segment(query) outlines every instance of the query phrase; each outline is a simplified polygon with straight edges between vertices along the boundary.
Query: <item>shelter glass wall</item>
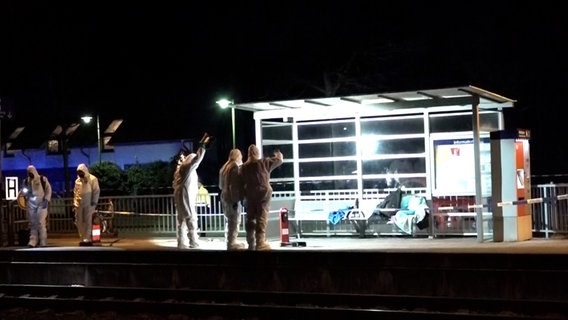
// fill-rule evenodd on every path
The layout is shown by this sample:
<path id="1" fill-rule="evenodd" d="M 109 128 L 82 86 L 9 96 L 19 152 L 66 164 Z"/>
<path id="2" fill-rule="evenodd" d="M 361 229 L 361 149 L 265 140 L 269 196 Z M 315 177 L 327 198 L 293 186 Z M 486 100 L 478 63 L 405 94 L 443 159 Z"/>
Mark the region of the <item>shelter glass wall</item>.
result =
<path id="1" fill-rule="evenodd" d="M 308 120 L 295 120 L 291 118 L 265 119 L 261 120 L 261 133 L 262 151 L 264 156 L 272 155 L 275 149 L 281 150 L 284 156 L 284 164 L 270 175 L 274 190 L 283 191 L 297 190 L 302 195 L 318 190 L 369 189 L 381 189 L 401 185 L 412 188 L 430 188 L 431 183 L 430 170 L 433 159 L 431 148 L 431 134 L 446 134 L 451 137 L 455 133 L 472 132 L 472 112 L 449 112 L 425 113 L 397 115 L 383 115 L 334 119 Z M 500 129 L 502 112 L 494 111 L 481 111 L 480 116 L 480 129 L 487 132 Z"/>
<path id="2" fill-rule="evenodd" d="M 293 154 L 295 154 L 293 146 L 293 123 L 283 121 L 283 119 L 269 119 L 262 121 L 261 127 L 262 145 L 261 151 L 263 156 L 271 156 L 274 152 L 277 149 L 281 151 L 285 159 L 283 164 L 271 172 L 271 178 L 272 186 L 274 191 L 290 191 L 294 190 L 294 163 L 291 159 Z"/>

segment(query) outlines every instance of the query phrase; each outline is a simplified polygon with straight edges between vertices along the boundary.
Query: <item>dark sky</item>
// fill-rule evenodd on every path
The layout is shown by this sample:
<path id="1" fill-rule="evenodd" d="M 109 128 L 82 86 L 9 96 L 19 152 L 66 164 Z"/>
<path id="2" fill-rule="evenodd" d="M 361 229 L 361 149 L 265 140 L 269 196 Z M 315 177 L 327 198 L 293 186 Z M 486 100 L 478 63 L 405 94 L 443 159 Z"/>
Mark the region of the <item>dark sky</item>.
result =
<path id="1" fill-rule="evenodd" d="M 152 126 L 144 133 L 178 137 L 199 136 L 205 130 L 222 132 L 227 126 L 227 116 L 216 107 L 215 100 L 223 96 L 242 102 L 427 89 L 468 85 L 474 85 L 518 101 L 512 111 L 507 113 L 507 126 L 532 129 L 531 149 L 533 174 L 568 173 L 568 142 L 564 140 L 563 95 L 568 78 L 565 43 L 568 24 L 560 7 L 516 1 L 493 1 L 455 4 L 444 1 L 289 1 L 167 1 L 153 2 L 131 1 L 1 1 L 0 6 L 0 96 L 14 99 L 17 123 L 53 122 L 62 123 L 90 111 L 109 117 L 120 117 L 135 127 Z"/>

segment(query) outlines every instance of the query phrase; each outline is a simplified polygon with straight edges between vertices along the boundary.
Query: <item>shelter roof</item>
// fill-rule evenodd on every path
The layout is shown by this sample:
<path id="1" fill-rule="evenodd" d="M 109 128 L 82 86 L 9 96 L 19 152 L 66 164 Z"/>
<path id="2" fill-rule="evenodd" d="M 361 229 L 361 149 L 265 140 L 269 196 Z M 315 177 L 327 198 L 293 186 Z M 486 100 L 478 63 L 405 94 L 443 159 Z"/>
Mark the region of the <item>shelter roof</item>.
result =
<path id="1" fill-rule="evenodd" d="M 256 113 L 264 113 L 268 116 L 285 115 L 289 113 L 305 113 L 336 110 L 341 110 L 353 113 L 377 112 L 379 111 L 390 112 L 394 110 L 401 112 L 426 108 L 435 111 L 441 111 L 454 109 L 458 107 L 471 108 L 476 102 L 480 109 L 500 109 L 506 107 L 512 107 L 516 101 L 498 94 L 471 85 L 466 86 L 427 90 L 381 93 L 344 96 L 260 102 L 238 103 L 233 106 L 235 109 L 248 111 Z"/>

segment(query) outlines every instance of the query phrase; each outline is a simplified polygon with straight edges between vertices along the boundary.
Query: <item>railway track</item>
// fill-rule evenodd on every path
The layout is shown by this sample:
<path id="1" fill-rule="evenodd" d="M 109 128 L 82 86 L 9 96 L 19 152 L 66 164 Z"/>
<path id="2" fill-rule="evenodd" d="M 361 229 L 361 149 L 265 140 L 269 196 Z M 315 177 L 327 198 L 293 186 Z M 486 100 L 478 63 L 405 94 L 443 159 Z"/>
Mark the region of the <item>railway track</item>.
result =
<path id="1" fill-rule="evenodd" d="M 0 306 L 2 312 L 9 312 L 15 308 L 24 308 L 26 312 L 33 313 L 42 310 L 50 310 L 54 313 L 71 312 L 79 311 L 86 315 L 112 313 L 118 315 L 113 319 L 130 319 L 136 315 L 145 315 L 144 319 L 165 319 L 169 316 L 184 315 L 193 319 L 308 319 L 312 318 L 333 319 L 439 319 L 568 319 L 568 302 L 558 301 L 509 300 L 464 298 L 361 294 L 344 294 L 254 291 L 232 291 L 118 287 L 100 287 L 4 284 L 0 288 Z"/>

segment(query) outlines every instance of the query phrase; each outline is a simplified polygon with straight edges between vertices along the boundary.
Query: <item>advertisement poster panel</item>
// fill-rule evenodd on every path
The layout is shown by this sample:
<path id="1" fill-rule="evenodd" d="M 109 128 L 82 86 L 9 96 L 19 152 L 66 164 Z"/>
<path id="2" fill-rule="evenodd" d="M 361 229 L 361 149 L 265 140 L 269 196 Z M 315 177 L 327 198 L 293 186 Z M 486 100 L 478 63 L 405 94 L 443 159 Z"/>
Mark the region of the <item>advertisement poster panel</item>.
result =
<path id="1" fill-rule="evenodd" d="M 449 139 L 432 139 L 433 143 L 434 185 L 433 194 L 438 196 L 459 195 L 475 195 L 475 169 L 474 142 L 473 138 L 465 138 Z M 490 141 L 488 137 L 484 137 L 480 139 L 480 162 L 482 195 L 491 195 L 491 166 Z"/>

